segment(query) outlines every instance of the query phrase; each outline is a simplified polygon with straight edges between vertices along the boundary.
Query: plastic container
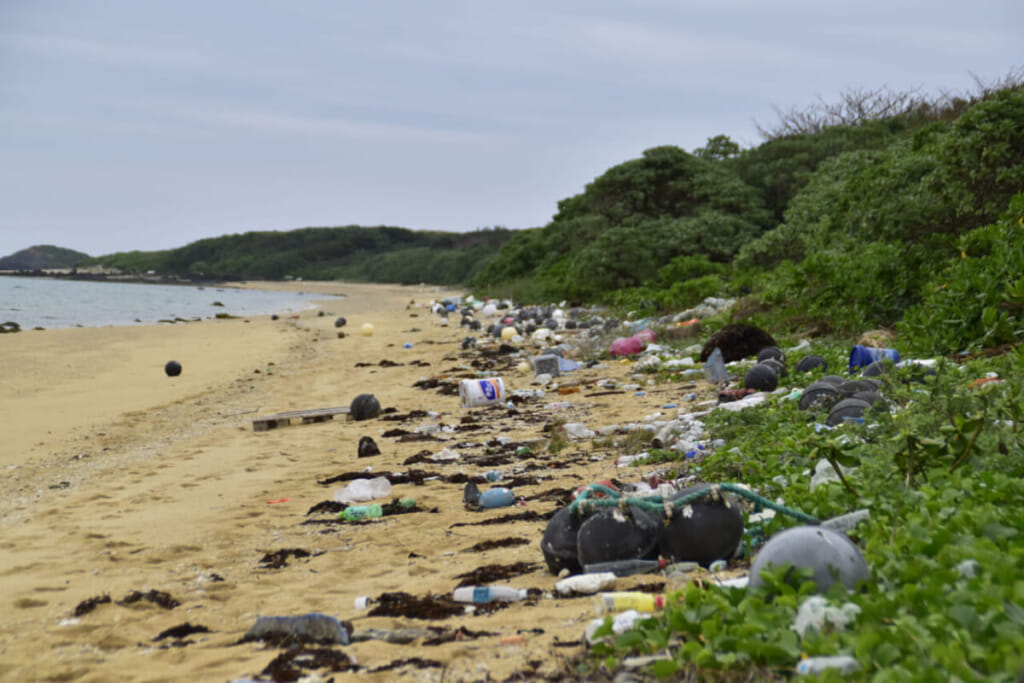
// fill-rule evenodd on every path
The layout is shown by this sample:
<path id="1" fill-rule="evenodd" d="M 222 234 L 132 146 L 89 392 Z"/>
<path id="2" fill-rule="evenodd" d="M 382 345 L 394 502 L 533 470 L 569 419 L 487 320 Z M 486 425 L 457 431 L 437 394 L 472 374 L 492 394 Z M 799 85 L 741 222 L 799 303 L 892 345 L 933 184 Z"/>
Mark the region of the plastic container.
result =
<path id="1" fill-rule="evenodd" d="M 384 476 L 367 479 L 356 479 L 343 488 L 336 491 L 333 497 L 334 501 L 348 504 L 366 502 L 378 498 L 390 496 L 392 492 L 392 486 L 389 480 Z"/>
<path id="2" fill-rule="evenodd" d="M 524 600 L 527 596 L 527 589 L 518 589 L 508 586 L 465 586 L 457 588 L 453 591 L 453 599 L 457 602 L 483 604 L 497 601 L 508 602 L 516 602 Z"/>
<path id="3" fill-rule="evenodd" d="M 619 577 L 653 572 L 666 568 L 668 564 L 664 559 L 655 560 L 635 559 L 622 559 L 584 565 L 584 571 L 589 574 L 610 572 Z"/>
<path id="4" fill-rule="evenodd" d="M 706 380 L 711 383 L 716 385 L 724 383 L 728 381 L 728 373 L 725 367 L 724 358 L 721 349 L 716 347 L 712 352 L 703 367 Z"/>
<path id="5" fill-rule="evenodd" d="M 877 361 L 889 361 L 897 364 L 900 360 L 900 354 L 894 349 L 869 347 L 860 345 L 856 345 L 851 348 L 849 363 L 849 369 L 850 373 L 859 368 L 865 367 Z"/>
<path id="6" fill-rule="evenodd" d="M 555 583 L 555 590 L 559 595 L 592 594 L 615 587 L 617 576 L 611 572 L 602 572 L 600 573 L 588 573 L 570 576 Z"/>
<path id="7" fill-rule="evenodd" d="M 611 592 L 599 594 L 594 601 L 594 611 L 599 616 L 629 610 L 636 610 L 640 612 L 653 612 L 664 607 L 664 596 L 641 592 Z"/>
<path id="8" fill-rule="evenodd" d="M 339 514 L 339 518 L 348 521 L 356 521 L 382 517 L 383 513 L 381 505 L 377 504 L 368 505 L 350 506 L 343 510 Z"/>
<path id="9" fill-rule="evenodd" d="M 482 407 L 501 404 L 505 402 L 506 394 L 504 383 L 501 378 L 488 378 L 484 379 L 472 380 L 467 379 L 460 382 L 459 392 L 462 408 L 468 408 Z"/>
<path id="10" fill-rule="evenodd" d="M 810 675 L 819 674 L 829 669 L 836 669 L 841 673 L 850 673 L 859 669 L 859 664 L 855 658 L 847 655 L 838 655 L 836 656 L 822 656 L 810 657 L 799 662 L 796 669 L 797 673 L 801 675 Z"/>

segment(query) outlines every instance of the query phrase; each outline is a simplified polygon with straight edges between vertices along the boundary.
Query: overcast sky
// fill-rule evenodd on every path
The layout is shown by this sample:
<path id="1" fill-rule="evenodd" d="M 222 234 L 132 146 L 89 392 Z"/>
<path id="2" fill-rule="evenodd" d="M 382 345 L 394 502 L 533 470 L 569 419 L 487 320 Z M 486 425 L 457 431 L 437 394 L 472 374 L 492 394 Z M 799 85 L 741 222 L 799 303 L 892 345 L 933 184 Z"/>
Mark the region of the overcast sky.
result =
<path id="1" fill-rule="evenodd" d="M 672 144 L 691 151 L 716 134 L 726 134 L 747 147 L 760 143 L 756 127 L 777 121 L 772 105 L 789 110 L 857 87 L 970 91 L 973 74 L 988 82 L 1024 63 L 1022 0 L 936 0 L 832 2 L 825 0 L 512 0 L 374 0 L 0 0 L 0 257 L 35 244 L 54 244 L 98 255 L 119 251 L 174 248 L 205 237 L 250 231 L 358 224 L 459 231 L 491 226 L 522 228 L 547 224 L 559 200 L 578 193 L 599 174 L 653 146 Z"/>

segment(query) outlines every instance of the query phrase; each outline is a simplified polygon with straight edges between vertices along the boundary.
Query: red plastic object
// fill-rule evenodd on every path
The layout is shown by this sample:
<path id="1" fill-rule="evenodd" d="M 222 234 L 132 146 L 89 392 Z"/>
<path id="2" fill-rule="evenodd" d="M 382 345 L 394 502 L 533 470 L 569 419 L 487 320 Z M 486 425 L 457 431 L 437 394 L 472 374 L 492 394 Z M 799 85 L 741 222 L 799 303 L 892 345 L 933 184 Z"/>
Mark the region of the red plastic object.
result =
<path id="1" fill-rule="evenodd" d="M 641 340 L 645 344 L 653 343 L 657 338 L 657 334 L 652 330 L 648 328 L 644 328 L 635 333 L 633 337 Z"/>
<path id="2" fill-rule="evenodd" d="M 626 338 L 617 338 L 610 344 L 609 351 L 611 357 L 636 355 L 642 352 L 645 344 L 639 339 L 635 337 L 628 337 Z"/>

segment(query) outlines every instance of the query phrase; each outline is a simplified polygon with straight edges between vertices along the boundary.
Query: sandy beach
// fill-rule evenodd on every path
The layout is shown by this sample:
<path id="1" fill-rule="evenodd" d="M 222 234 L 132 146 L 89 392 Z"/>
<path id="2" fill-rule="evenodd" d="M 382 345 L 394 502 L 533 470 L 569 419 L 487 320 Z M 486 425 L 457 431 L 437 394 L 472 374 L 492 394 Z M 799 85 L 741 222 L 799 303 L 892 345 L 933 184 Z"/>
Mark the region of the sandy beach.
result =
<path id="1" fill-rule="evenodd" d="M 337 681 L 558 679 L 583 650 L 582 631 L 594 615 L 591 597 L 557 598 L 539 546 L 547 516 L 568 502 L 568 493 L 577 486 L 620 475 L 613 462 L 618 450 L 581 440 L 552 455 L 544 425 L 560 418 L 596 426 L 637 421 L 693 390 L 677 385 L 648 386 L 645 394 L 595 392 L 593 382 L 606 378 L 630 382 L 631 364 L 614 362 L 559 377 L 562 389 L 512 411 L 502 408 L 464 410 L 457 396 L 415 385 L 421 380 L 472 376 L 490 363 L 511 389 L 529 389 L 533 375 L 512 369 L 520 359 L 463 352 L 457 317 L 447 328 L 424 305 L 448 293 L 431 288 L 298 282 L 245 284 L 345 296 L 297 316 L 215 320 L 155 326 L 31 331 L 0 336 L 0 414 L 6 427 L 0 453 L 4 497 L 0 501 L 0 679 L 23 681 L 227 681 L 256 678 L 285 650 L 240 639 L 259 617 L 323 613 L 351 623 L 353 630 L 378 637 L 333 648 L 350 658 L 350 672 L 313 669 Z M 354 605 L 356 597 L 403 592 L 418 599 L 445 596 L 481 567 L 495 571 L 493 582 L 531 590 L 528 601 L 425 620 L 412 613 L 377 616 Z M 308 512 L 369 467 L 376 473 L 426 472 L 427 482 L 396 483 L 392 498 L 414 498 L 418 511 L 357 524 L 340 523 L 330 511 Z M 365 391 L 375 395 L 387 412 L 377 419 L 356 421 L 340 414 L 332 420 L 256 432 L 253 419 L 281 412 L 344 406 Z M 464 480 L 495 469 L 516 477 L 514 491 L 524 502 L 511 508 L 469 512 L 462 504 Z M 356 457 L 362 436 L 374 438 L 381 455 Z M 452 428 L 425 437 L 407 436 L 428 423 Z M 166 377 L 163 364 L 174 358 L 184 367 L 180 377 Z M 623 579 L 620 589 L 663 580 L 649 576 Z M 430 459 L 445 447 L 460 452 L 458 461 Z M 543 404 L 551 400 L 571 403 L 556 415 Z M 76 616 L 84 600 L 111 598 Z M 158 635 L 188 623 L 184 637 Z M 372 337 L 359 333 L 366 321 L 375 326 Z M 347 317 L 344 329 L 333 326 L 337 316 Z"/>

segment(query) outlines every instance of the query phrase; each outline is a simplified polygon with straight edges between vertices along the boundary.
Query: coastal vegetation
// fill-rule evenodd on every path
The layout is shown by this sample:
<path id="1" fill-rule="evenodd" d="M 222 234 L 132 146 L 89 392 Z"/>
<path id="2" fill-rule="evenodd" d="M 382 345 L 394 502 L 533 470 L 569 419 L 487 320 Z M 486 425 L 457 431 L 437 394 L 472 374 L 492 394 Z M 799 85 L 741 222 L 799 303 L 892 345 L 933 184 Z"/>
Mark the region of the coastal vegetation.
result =
<path id="1" fill-rule="evenodd" d="M 1012 342 L 1021 338 L 1024 301 L 1021 218 L 1024 186 L 1024 72 L 1018 68 L 994 84 L 977 83 L 976 92 L 929 97 L 886 89 L 845 92 L 836 103 L 821 101 L 803 109 L 778 110 L 778 123 L 759 127 L 765 142 L 747 149 L 721 134 L 691 152 L 669 144 L 652 148 L 611 168 L 588 183 L 580 194 L 560 200 L 549 224 L 528 229 L 485 228 L 466 233 L 415 231 L 397 227 L 341 227 L 255 232 L 206 239 L 166 251 L 118 253 L 77 260 L 78 266 L 203 279 L 332 279 L 462 286 L 482 296 L 508 297 L 524 303 L 564 300 L 606 304 L 636 316 L 655 315 L 691 307 L 710 295 L 741 299 L 733 316 L 784 333 L 838 337 L 877 327 L 911 331 L 922 352 L 947 353 Z"/>

